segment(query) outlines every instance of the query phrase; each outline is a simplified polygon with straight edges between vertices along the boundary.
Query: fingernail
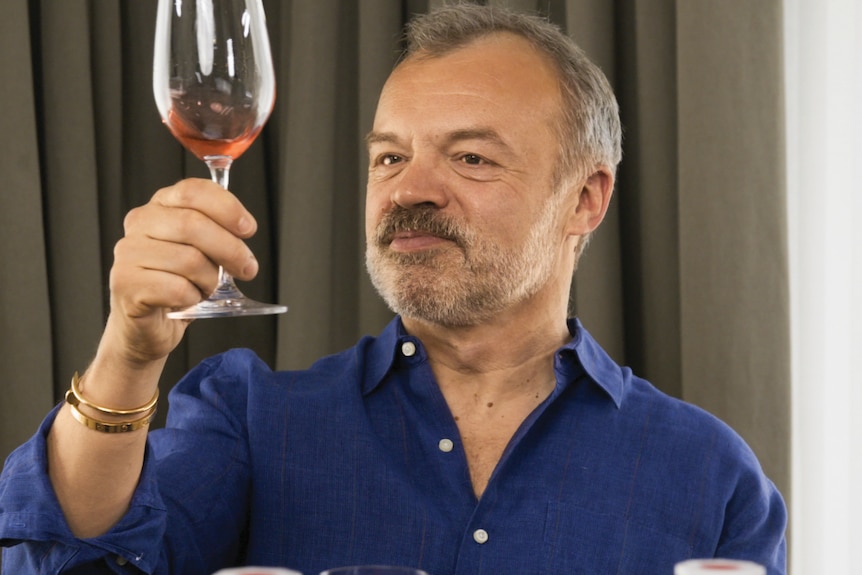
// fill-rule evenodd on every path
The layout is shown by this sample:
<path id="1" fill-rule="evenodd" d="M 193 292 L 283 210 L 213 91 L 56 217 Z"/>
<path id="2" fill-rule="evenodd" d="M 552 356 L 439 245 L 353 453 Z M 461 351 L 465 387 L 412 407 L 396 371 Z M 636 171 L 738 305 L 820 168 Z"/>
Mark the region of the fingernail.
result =
<path id="1" fill-rule="evenodd" d="M 250 232 L 253 227 L 251 219 L 243 215 L 238 222 L 238 228 L 240 232 L 244 234 Z"/>
<path id="2" fill-rule="evenodd" d="M 259 265 L 254 255 L 250 255 L 249 259 L 243 269 L 243 277 L 253 277 L 257 273 Z"/>

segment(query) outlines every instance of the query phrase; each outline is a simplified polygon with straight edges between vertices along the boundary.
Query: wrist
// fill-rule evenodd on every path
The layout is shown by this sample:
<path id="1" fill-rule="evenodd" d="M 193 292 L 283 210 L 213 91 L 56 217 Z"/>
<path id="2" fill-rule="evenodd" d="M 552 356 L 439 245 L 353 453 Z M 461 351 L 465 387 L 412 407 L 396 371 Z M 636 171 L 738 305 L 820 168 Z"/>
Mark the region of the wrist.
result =
<path id="1" fill-rule="evenodd" d="M 111 352 L 102 345 L 95 358 L 76 382 L 77 397 L 86 399 L 80 409 L 85 414 L 96 415 L 99 410 L 92 410 L 91 405 L 107 406 L 109 411 L 115 411 L 122 418 L 122 412 L 136 413 L 141 407 L 152 401 L 157 393 L 159 380 L 167 358 L 146 362 L 130 361 L 120 354 Z M 107 420 L 111 420 L 115 414 L 105 413 Z"/>

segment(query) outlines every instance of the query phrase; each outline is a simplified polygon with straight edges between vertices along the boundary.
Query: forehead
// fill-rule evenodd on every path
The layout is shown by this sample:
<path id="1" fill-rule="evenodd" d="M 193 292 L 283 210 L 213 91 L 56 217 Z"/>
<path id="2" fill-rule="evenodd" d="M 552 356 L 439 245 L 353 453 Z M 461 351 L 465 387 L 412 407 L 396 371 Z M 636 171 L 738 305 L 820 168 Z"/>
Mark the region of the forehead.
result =
<path id="1" fill-rule="evenodd" d="M 416 124 L 455 124 L 451 129 L 463 129 L 466 124 L 479 125 L 502 123 L 513 128 L 523 125 L 551 125 L 558 119 L 562 100 L 557 74 L 548 57 L 541 53 L 522 37 L 509 33 L 495 33 L 475 40 L 442 56 L 430 56 L 421 53 L 413 55 L 399 65 L 390 76 L 382 90 L 374 123 L 374 131 L 391 131 L 404 119 Z"/>

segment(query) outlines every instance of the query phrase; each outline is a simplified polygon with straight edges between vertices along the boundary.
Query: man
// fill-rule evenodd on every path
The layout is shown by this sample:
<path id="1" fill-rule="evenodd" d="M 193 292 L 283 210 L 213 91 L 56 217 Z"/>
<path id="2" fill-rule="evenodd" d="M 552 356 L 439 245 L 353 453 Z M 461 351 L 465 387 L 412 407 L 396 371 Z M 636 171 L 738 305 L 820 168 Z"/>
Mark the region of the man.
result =
<path id="1" fill-rule="evenodd" d="M 576 320 L 566 320 L 569 285 L 581 251 L 608 208 L 620 155 L 620 130 L 616 103 L 604 76 L 558 30 L 538 19 L 490 8 L 458 5 L 413 21 L 408 31 L 409 49 L 382 91 L 368 146 L 367 265 L 376 287 L 398 316 L 382 334 L 300 372 L 274 373 L 247 351 L 233 351 L 201 363 L 173 390 L 167 429 L 147 434 L 161 368 L 187 326 L 164 313 L 193 303 L 214 287 L 217 263 L 244 280 L 256 274 L 256 262 L 242 240 L 254 233 L 255 221 L 231 194 L 204 180 L 186 180 L 156 193 L 150 203 L 130 213 L 111 274 L 111 313 L 96 357 L 65 403 L 48 417 L 37 435 L 9 458 L 0 487 L 0 530 L 9 572 L 208 573 L 232 564 L 284 565 L 311 575 L 334 565 L 382 563 L 418 566 L 432 574 L 671 573 L 675 563 L 691 557 L 718 556 L 749 559 L 766 565 L 770 574 L 785 573 L 785 505 L 748 448 L 733 431 L 698 409 L 667 397 L 612 362 Z"/>

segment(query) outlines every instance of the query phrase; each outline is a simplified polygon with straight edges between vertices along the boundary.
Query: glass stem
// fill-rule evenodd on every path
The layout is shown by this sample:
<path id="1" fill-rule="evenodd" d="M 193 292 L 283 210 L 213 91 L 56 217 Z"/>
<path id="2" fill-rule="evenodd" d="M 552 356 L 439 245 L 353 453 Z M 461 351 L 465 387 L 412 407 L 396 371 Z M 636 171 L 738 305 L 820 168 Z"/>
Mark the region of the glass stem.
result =
<path id="1" fill-rule="evenodd" d="M 210 171 L 212 181 L 218 184 L 227 191 L 229 188 L 229 174 L 233 159 L 229 156 L 217 155 L 207 156 L 204 159 Z M 218 282 L 216 292 L 234 293 L 238 292 L 231 275 L 225 271 L 223 267 L 219 265 L 219 271 Z"/>

